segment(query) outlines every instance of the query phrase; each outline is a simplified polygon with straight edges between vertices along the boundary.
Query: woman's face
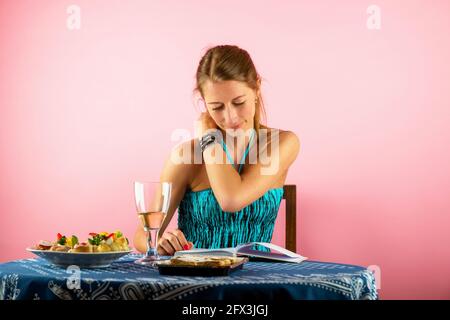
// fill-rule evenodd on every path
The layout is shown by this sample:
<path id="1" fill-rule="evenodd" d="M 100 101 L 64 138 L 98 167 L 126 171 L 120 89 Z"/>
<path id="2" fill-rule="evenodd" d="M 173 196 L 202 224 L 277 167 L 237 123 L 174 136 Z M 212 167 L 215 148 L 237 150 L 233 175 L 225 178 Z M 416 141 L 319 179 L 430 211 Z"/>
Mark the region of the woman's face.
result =
<path id="1" fill-rule="evenodd" d="M 256 107 L 255 100 L 256 96 L 255 90 L 248 87 L 246 83 L 239 81 L 229 80 L 217 82 L 207 81 L 203 87 L 204 98 L 207 110 L 220 129 L 234 131 L 232 130 L 242 129 L 245 131 L 254 127 L 254 118 Z"/>

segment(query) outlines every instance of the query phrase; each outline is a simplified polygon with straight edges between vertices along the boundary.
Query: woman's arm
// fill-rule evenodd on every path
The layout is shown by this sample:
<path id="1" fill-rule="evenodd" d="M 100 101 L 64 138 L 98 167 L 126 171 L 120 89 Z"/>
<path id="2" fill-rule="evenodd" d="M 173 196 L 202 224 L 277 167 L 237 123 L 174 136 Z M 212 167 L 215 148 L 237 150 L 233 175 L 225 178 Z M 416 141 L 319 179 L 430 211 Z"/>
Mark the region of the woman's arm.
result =
<path id="1" fill-rule="evenodd" d="M 298 137 L 292 132 L 288 131 L 284 131 L 279 134 L 279 143 L 269 144 L 270 152 L 267 152 L 270 163 L 265 166 L 260 160 L 258 163 L 249 165 L 248 169 L 241 175 L 235 170 L 231 164 L 216 164 L 214 159 L 223 159 L 225 152 L 218 144 L 216 148 L 209 147 L 203 153 L 208 177 L 215 196 L 223 211 L 232 212 L 239 211 L 259 198 L 271 188 L 288 169 L 298 155 L 300 148 L 300 143 Z M 261 154 L 261 149 L 257 151 Z M 272 137 L 268 140 L 272 141 Z"/>
<path id="2" fill-rule="evenodd" d="M 192 167 L 189 163 L 176 164 L 171 160 L 177 158 L 181 158 L 181 153 L 184 148 L 191 148 L 192 142 L 190 141 L 184 143 L 173 149 L 169 157 L 166 161 L 160 177 L 160 182 L 172 182 L 172 189 L 170 202 L 167 215 L 160 229 L 159 236 L 163 234 L 174 214 L 182 198 L 191 179 Z M 139 225 L 136 231 L 134 239 L 134 247 L 141 252 L 146 252 L 147 248 L 146 239 L 146 233 L 145 233 L 142 225 Z"/>

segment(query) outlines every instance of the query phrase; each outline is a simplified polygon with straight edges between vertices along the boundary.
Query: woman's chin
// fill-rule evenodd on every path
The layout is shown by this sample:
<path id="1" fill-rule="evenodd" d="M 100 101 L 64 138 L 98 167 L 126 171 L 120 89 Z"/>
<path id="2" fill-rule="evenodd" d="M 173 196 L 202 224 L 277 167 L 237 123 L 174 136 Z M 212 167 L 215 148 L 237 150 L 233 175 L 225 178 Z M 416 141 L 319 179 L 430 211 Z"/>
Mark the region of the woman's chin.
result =
<path id="1" fill-rule="evenodd" d="M 226 129 L 225 131 L 226 135 L 230 135 L 228 136 L 235 138 L 245 135 L 246 131 L 244 129 L 240 128 L 238 129 Z"/>

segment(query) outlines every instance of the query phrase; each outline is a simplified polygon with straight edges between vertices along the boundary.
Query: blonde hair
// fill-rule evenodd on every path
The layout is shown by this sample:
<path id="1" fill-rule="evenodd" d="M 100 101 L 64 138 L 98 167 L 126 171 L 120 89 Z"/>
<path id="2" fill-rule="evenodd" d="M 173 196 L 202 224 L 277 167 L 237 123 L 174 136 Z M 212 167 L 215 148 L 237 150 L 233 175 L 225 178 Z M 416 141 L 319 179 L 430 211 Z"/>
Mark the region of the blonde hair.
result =
<path id="1" fill-rule="evenodd" d="M 254 127 L 258 138 L 261 125 L 261 117 L 263 114 L 266 121 L 266 115 L 263 101 L 260 90 L 261 84 L 261 78 L 257 72 L 254 64 L 248 52 L 234 45 L 220 45 L 208 49 L 201 59 L 198 66 L 196 74 L 196 85 L 194 92 L 200 93 L 201 97 L 204 98 L 203 86 L 208 80 L 213 82 L 231 80 L 244 82 L 252 89 L 256 91 L 256 107 L 254 119 Z"/>

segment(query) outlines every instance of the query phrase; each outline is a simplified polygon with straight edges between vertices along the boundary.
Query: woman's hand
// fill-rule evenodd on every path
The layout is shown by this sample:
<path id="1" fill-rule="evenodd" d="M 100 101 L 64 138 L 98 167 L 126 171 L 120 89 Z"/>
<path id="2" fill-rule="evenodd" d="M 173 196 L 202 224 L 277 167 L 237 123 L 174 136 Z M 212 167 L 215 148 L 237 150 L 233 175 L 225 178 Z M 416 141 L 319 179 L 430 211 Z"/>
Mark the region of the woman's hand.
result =
<path id="1" fill-rule="evenodd" d="M 202 137 L 205 132 L 210 129 L 218 129 L 218 127 L 216 123 L 213 118 L 212 118 L 208 112 L 202 112 L 200 116 L 197 121 L 197 126 L 196 130 L 197 136 L 198 138 Z"/>
<path id="2" fill-rule="evenodd" d="M 161 237 L 158 242 L 157 250 L 159 255 L 173 255 L 177 251 L 190 249 L 194 246 L 192 242 L 187 241 L 182 231 L 178 229 L 174 230 L 165 232 Z"/>

